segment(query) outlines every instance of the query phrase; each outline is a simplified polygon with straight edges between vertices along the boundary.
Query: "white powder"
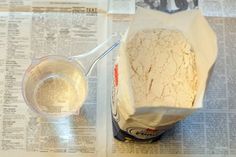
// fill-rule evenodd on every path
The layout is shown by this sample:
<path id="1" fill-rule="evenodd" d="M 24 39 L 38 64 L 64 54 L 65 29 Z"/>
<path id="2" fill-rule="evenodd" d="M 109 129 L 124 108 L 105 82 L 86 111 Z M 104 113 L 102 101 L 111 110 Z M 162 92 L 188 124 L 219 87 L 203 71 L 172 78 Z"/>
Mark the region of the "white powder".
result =
<path id="1" fill-rule="evenodd" d="M 35 96 L 37 103 L 41 108 L 42 109 L 47 112 L 60 112 L 64 110 L 69 111 L 73 110 L 77 107 L 76 104 L 77 99 L 78 95 L 76 90 L 72 84 L 68 81 L 64 79 L 60 78 L 53 78 L 53 77 L 43 81 L 39 86 L 36 91 Z"/>
<path id="2" fill-rule="evenodd" d="M 83 71 L 79 68 L 75 62 L 69 61 L 66 59 L 59 57 L 52 57 L 48 59 L 43 59 L 31 69 L 29 73 L 27 73 L 27 78 L 24 85 L 25 87 L 25 96 L 27 99 L 27 104 L 33 108 L 41 113 L 42 112 L 49 114 L 56 115 L 64 115 L 76 112 L 80 108 L 84 101 L 86 97 L 87 93 L 87 83 L 86 79 L 83 74 Z"/>
<path id="3" fill-rule="evenodd" d="M 158 29 L 153 30 L 147 30 L 141 31 L 137 33 L 129 40 L 127 44 L 126 51 L 129 57 L 130 74 L 135 106 L 143 106 L 147 105 L 152 106 L 161 106 L 184 107 L 192 107 L 195 98 L 197 85 L 197 76 L 195 59 L 195 55 L 193 49 L 184 36 L 181 32 L 174 30 Z"/>

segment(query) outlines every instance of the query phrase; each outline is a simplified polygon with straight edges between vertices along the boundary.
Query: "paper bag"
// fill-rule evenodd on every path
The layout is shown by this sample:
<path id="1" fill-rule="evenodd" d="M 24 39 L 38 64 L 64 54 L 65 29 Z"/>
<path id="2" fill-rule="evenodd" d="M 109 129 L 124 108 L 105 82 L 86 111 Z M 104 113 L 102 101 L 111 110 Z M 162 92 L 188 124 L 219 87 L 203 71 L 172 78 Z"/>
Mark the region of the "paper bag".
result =
<path id="1" fill-rule="evenodd" d="M 141 141 L 152 142 L 159 138 L 160 135 L 176 123 L 203 106 L 203 98 L 208 78 L 210 74 L 209 72 L 215 62 L 217 55 L 217 39 L 215 34 L 199 10 L 186 11 L 173 14 L 168 14 L 156 11 L 148 10 L 139 7 L 132 23 L 129 28 L 128 31 L 123 40 L 120 48 L 114 69 L 114 84 L 112 98 L 113 128 L 114 136 L 118 139 L 124 141 Z M 158 28 L 177 30 L 182 32 L 193 48 L 195 53 L 197 70 L 198 84 L 196 96 L 192 108 L 174 107 L 160 107 L 150 106 L 140 107 L 136 106 L 133 100 L 132 91 L 130 80 L 129 71 L 127 67 L 128 66 L 127 55 L 125 51 L 125 46 L 126 42 L 133 37 L 135 33 L 141 30 L 154 29 Z"/>

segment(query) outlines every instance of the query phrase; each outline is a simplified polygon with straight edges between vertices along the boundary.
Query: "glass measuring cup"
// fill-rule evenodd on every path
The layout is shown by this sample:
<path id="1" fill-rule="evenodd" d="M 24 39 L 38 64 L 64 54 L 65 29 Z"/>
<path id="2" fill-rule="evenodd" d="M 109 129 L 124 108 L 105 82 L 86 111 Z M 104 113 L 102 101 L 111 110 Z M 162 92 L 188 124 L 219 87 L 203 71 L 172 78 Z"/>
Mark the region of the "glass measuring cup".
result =
<path id="1" fill-rule="evenodd" d="M 95 48 L 91 51 L 87 53 L 76 56 L 68 57 L 61 56 L 57 55 L 51 56 L 46 56 L 38 59 L 34 59 L 29 67 L 26 71 L 23 79 L 22 86 L 22 92 L 24 99 L 26 103 L 32 110 L 41 115 L 49 117 L 66 116 L 70 115 L 79 111 L 87 96 L 88 92 L 88 82 L 87 78 L 90 74 L 96 63 L 110 52 L 119 45 L 120 41 L 120 35 L 114 35 Z"/>

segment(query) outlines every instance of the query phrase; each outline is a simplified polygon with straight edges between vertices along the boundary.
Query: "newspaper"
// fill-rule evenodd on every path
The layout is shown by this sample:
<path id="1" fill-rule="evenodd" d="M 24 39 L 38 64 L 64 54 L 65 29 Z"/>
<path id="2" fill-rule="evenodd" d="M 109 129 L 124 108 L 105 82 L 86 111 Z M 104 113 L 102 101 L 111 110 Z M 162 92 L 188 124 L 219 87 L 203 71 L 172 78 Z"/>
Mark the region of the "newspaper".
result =
<path id="1" fill-rule="evenodd" d="M 113 14 L 134 14 L 135 12 L 135 0 L 109 0 L 108 3 L 109 1 L 108 8 L 108 13 Z"/>
<path id="2" fill-rule="evenodd" d="M 198 8 L 198 0 L 136 0 L 136 5 L 142 7 L 150 9 L 157 10 L 169 13 L 175 13 L 180 11 L 189 10 L 193 9 Z"/>
<path id="3" fill-rule="evenodd" d="M 28 109 L 22 97 L 21 90 L 21 83 L 24 72 L 33 59 L 46 55 L 53 54 L 68 56 L 87 52 L 103 41 L 113 32 L 125 32 L 132 18 L 132 13 L 134 9 L 126 10 L 124 16 L 110 7 L 116 2 L 121 6 L 135 6 L 133 1 L 123 1 L 89 0 L 8 0 L 1 0 L 0 5 L 0 108 L 0 157 L 23 157 L 28 156 L 41 157 L 54 156 L 65 157 L 69 156 L 100 157 L 107 156 L 148 157 L 154 156 L 209 157 L 236 156 L 236 106 L 235 93 L 236 85 L 235 81 L 236 77 L 236 56 L 234 52 L 236 48 L 235 44 L 236 36 L 236 0 L 199 0 L 199 6 L 218 36 L 219 54 L 207 91 L 204 102 L 204 108 L 179 123 L 173 128 L 163 135 L 157 143 L 149 144 L 123 143 L 114 139 L 112 133 L 110 104 L 111 100 L 112 60 L 116 56 L 111 54 L 99 63 L 89 79 L 89 96 L 79 114 L 64 118 L 56 119 L 49 119 L 40 117 Z M 107 12 L 120 14 L 107 17 Z"/>
<path id="4" fill-rule="evenodd" d="M 19 156 L 59 156 L 106 156 L 105 148 L 107 144 L 102 141 L 105 134 L 105 129 L 104 122 L 106 118 L 102 111 L 104 105 L 102 99 L 105 94 L 101 89 L 100 84 L 104 84 L 105 79 L 101 77 L 97 77 L 101 70 L 95 69 L 89 79 L 89 95 L 79 114 L 68 117 L 55 119 L 49 119 L 41 117 L 35 114 L 26 106 L 21 93 L 21 84 L 24 72 L 34 59 L 47 55 L 58 55 L 69 56 L 87 52 L 106 39 L 104 32 L 106 29 L 106 16 L 98 14 L 97 1 L 82 2 L 74 1 L 44 1 L 19 0 L 15 1 L 0 1 L 0 48 L 1 52 L 0 59 L 0 157 L 12 156 L 10 157 Z M 102 67 L 104 63 L 100 62 L 99 67 Z"/>
<path id="5" fill-rule="evenodd" d="M 108 148 L 108 156 L 143 157 L 150 157 L 154 156 L 167 157 L 171 156 L 192 157 L 207 157 L 232 156 L 236 156 L 236 130 L 235 120 L 236 118 L 236 109 L 235 92 L 236 86 L 235 81 L 236 77 L 235 63 L 234 61 L 236 57 L 234 51 L 236 47 L 234 43 L 236 38 L 236 23 L 235 8 L 236 1 L 218 0 L 203 1 L 199 1 L 199 6 L 205 16 L 217 35 L 219 49 L 217 62 L 216 62 L 204 100 L 204 108 L 193 114 L 182 121 L 176 124 L 176 126 L 165 133 L 157 143 L 148 144 L 132 143 L 123 143 L 113 138 L 111 122 L 111 119 L 108 120 L 108 126 L 109 136 L 107 144 Z M 118 15 L 110 19 L 110 32 L 124 32 L 129 25 L 129 16 L 122 17 Z M 137 5 L 147 8 L 155 9 L 157 8 L 151 8 L 153 1 L 143 1 L 143 3 L 137 0 Z M 112 59 L 115 59 L 116 55 L 114 54 L 109 61 L 107 68 L 107 73 L 112 73 Z M 158 10 L 169 12 L 160 7 Z M 110 86 L 107 93 L 111 93 Z M 221 8 L 216 8 L 217 5 Z M 108 81 L 111 82 L 112 78 Z M 112 111 L 108 111 L 109 114 Z"/>

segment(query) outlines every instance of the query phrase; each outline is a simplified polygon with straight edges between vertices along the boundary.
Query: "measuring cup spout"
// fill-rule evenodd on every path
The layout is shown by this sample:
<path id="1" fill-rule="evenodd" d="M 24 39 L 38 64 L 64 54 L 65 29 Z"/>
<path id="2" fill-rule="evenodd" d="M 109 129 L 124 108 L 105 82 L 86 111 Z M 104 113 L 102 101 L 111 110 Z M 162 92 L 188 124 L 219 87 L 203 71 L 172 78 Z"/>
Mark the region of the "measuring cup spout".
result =
<path id="1" fill-rule="evenodd" d="M 90 74 L 92 70 L 96 64 L 96 63 L 113 50 L 117 47 L 120 43 L 121 36 L 118 34 L 114 34 L 116 35 L 113 35 L 102 43 L 100 44 L 95 48 L 89 52 L 87 53 L 82 54 L 75 56 L 69 57 L 72 59 L 74 59 L 80 63 L 83 67 L 85 71 L 85 76 L 91 75 Z"/>

